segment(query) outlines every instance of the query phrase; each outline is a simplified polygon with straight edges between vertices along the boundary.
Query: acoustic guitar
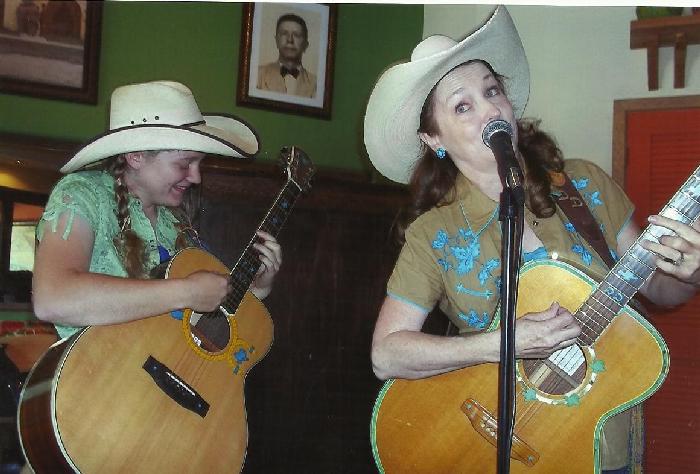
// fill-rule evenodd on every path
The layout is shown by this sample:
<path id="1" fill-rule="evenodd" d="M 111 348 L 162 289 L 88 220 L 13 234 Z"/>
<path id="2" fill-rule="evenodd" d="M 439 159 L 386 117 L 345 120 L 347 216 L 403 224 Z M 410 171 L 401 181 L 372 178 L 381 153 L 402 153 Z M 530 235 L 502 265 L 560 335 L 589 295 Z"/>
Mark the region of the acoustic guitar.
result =
<path id="1" fill-rule="evenodd" d="M 577 308 L 574 317 L 583 329 L 576 344 L 556 352 L 546 359 L 523 359 L 516 361 L 516 406 L 510 468 L 512 473 L 600 473 L 600 440 L 604 423 L 612 416 L 647 399 L 660 387 L 669 370 L 669 353 L 663 338 L 651 324 L 627 304 L 654 271 L 656 255 L 641 247 L 640 240 L 657 240 L 673 231 L 650 224 L 599 284 L 569 264 L 560 261 L 544 260 L 528 262 L 521 269 L 517 315 L 545 310 L 553 300 L 570 309 Z M 418 380 L 394 379 L 384 384 L 375 402 L 370 430 L 373 453 L 379 471 L 389 473 L 496 473 L 497 460 L 498 364 L 482 364 Z M 700 171 L 699 167 L 659 214 L 691 224 L 700 213 Z"/>
<path id="2" fill-rule="evenodd" d="M 181 278 L 202 270 L 228 274 L 232 289 L 216 312 L 200 314 L 189 309 L 117 325 L 86 327 L 75 335 L 52 346 L 31 370 L 21 393 L 18 420 L 22 448 L 30 466 L 37 473 L 77 472 L 98 473 L 240 472 L 245 459 L 248 438 L 244 393 L 244 380 L 249 370 L 266 355 L 272 343 L 273 323 L 265 307 L 248 289 L 260 265 L 253 243 L 257 241 L 255 233 L 232 270 L 205 251 L 195 248 L 183 249 L 169 262 L 165 278 Z M 287 181 L 258 228 L 277 236 L 301 192 L 309 189 L 314 169 L 305 153 L 296 147 L 284 147 L 281 156 L 286 165 Z"/>

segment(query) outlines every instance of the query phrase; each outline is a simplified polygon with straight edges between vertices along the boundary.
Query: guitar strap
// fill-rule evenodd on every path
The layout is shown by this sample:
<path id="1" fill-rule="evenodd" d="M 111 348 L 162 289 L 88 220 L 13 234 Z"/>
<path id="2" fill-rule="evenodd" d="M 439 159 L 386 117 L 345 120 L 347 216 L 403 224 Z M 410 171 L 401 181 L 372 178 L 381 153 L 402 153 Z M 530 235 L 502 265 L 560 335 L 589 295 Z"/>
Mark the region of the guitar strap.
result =
<path id="1" fill-rule="evenodd" d="M 585 201 L 571 181 L 569 177 L 564 173 L 552 173 L 553 183 L 561 190 L 555 198 L 560 208 L 569 219 L 576 229 L 610 268 L 614 266 L 615 262 L 601 230 Z"/>

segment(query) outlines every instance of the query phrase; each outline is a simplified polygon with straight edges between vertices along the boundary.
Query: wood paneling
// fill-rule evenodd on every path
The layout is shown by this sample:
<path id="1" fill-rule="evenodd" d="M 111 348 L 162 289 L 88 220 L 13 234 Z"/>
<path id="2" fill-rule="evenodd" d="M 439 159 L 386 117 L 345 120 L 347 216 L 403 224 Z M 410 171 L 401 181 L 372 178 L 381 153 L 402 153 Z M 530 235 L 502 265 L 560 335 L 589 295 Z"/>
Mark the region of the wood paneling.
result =
<path id="1" fill-rule="evenodd" d="M 275 323 L 275 338 L 271 351 L 251 372 L 246 383 L 246 398 L 250 437 L 244 472 L 318 472 L 351 473 L 375 472 L 369 439 L 369 421 L 374 400 L 381 385 L 372 372 L 369 352 L 372 332 L 379 308 L 385 294 L 386 282 L 400 248 L 391 241 L 391 227 L 399 207 L 407 198 L 401 187 L 371 184 L 358 175 L 321 171 L 314 177 L 312 191 L 299 199 L 279 237 L 284 253 L 284 261 L 272 294 L 264 301 Z M 247 243 L 284 181 L 274 168 L 243 163 L 236 169 L 213 168 L 218 163 L 211 161 L 203 173 L 201 235 L 215 253 L 230 267 Z"/>

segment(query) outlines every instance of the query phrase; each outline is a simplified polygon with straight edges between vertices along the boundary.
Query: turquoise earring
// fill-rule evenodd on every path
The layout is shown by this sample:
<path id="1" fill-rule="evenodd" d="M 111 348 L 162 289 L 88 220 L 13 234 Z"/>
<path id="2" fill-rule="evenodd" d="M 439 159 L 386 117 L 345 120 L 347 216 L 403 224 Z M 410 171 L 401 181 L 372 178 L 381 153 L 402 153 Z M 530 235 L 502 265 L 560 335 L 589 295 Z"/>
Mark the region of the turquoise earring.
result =
<path id="1" fill-rule="evenodd" d="M 436 154 L 439 160 L 445 159 L 446 155 L 446 151 L 444 148 L 440 147 L 436 150 Z"/>

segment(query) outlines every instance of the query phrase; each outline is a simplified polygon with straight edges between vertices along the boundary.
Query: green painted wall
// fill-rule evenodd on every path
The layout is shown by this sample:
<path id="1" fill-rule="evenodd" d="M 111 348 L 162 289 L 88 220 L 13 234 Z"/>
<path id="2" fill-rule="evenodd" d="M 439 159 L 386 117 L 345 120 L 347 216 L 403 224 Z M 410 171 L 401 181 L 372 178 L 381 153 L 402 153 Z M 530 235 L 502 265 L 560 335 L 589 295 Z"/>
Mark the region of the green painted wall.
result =
<path id="1" fill-rule="evenodd" d="M 97 106 L 5 94 L 0 94 L 0 131 L 82 141 L 102 132 L 106 127 L 109 95 L 115 87 L 127 83 L 158 79 L 178 80 L 190 86 L 202 110 L 226 112 L 241 116 L 258 130 L 262 144 L 261 160 L 275 159 L 282 144 L 296 144 L 306 151 L 317 166 L 368 172 L 371 166 L 366 158 L 362 138 L 362 123 L 364 108 L 376 78 L 388 64 L 404 59 L 421 38 L 423 23 L 423 5 L 341 4 L 338 8 L 337 38 L 332 121 L 236 106 L 235 101 L 243 4 L 222 2 L 125 2 L 109 1 L 104 5 L 99 81 L 99 97 Z"/>

